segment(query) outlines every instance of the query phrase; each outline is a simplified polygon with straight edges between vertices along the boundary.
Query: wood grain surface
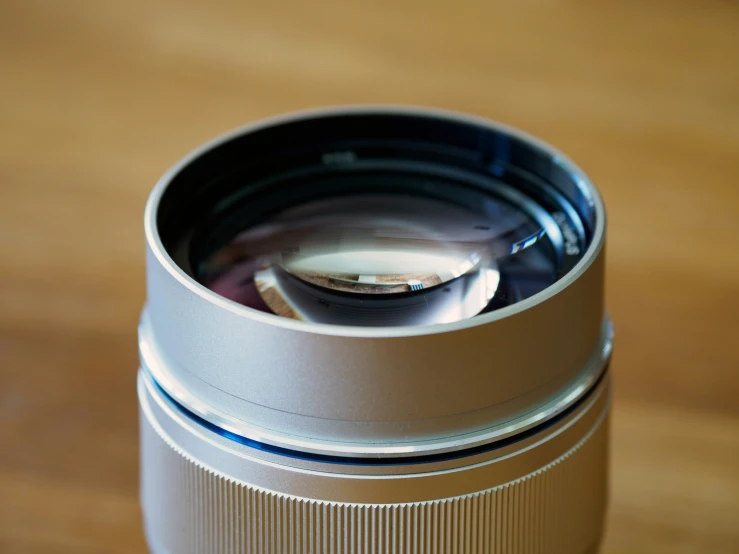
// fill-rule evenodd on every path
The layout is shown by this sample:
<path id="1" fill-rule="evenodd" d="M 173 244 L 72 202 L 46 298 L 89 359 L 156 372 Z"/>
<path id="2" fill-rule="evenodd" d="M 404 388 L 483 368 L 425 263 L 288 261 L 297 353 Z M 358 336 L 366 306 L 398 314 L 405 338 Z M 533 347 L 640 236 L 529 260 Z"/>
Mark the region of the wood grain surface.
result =
<path id="1" fill-rule="evenodd" d="M 145 553 L 137 497 L 136 323 L 144 298 L 142 206 L 154 182 L 168 166 L 197 144 L 242 123 L 293 109 L 340 103 L 386 102 L 422 104 L 472 112 L 513 124 L 558 146 L 583 166 L 603 192 L 609 212 L 607 299 L 617 329 L 612 457 L 612 499 L 603 554 L 739 553 L 739 4 L 729 0 L 518 1 L 398 1 L 190 2 L 170 0 L 1 0 L 0 5 L 0 551 L 4 553 Z"/>

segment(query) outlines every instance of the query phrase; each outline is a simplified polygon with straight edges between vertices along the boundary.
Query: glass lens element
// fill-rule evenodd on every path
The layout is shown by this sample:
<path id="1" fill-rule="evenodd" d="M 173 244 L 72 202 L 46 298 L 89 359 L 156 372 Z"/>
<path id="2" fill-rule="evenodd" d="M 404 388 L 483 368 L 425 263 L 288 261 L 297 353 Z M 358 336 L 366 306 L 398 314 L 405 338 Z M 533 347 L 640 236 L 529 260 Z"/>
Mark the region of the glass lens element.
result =
<path id="1" fill-rule="evenodd" d="M 244 229 L 197 267 L 199 280 L 209 289 L 237 303 L 279 316 L 317 323 L 370 326 L 428 325 L 458 321 L 514 303 L 541 290 L 557 280 L 557 260 L 554 249 L 541 225 L 519 207 L 488 195 L 479 209 L 472 210 L 431 198 L 398 194 L 362 194 L 324 199 L 293 207 L 260 224 Z"/>

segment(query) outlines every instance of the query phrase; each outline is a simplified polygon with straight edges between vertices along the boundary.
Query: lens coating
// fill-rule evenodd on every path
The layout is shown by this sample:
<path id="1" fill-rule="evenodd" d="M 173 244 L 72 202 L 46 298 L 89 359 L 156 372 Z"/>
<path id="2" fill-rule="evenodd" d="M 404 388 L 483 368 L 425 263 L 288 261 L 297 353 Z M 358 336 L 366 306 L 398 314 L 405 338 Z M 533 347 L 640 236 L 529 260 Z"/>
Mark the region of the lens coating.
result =
<path id="1" fill-rule="evenodd" d="M 371 326 L 428 325 L 458 321 L 517 302 L 551 285 L 558 277 L 558 258 L 556 249 L 541 223 L 525 210 L 501 198 L 480 194 L 474 209 L 429 197 L 403 194 L 354 194 L 320 199 L 293 206 L 260 223 L 243 229 L 197 265 L 198 280 L 215 292 L 240 304 L 284 317 L 319 323 Z"/>

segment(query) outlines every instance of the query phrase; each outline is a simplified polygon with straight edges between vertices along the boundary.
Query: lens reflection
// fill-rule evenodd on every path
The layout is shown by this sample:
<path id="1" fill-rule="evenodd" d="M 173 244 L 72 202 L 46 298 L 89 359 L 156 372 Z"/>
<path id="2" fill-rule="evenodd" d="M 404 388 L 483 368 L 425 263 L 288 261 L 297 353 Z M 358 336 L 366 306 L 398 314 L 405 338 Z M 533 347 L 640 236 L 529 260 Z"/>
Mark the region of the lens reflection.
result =
<path id="1" fill-rule="evenodd" d="M 240 304 L 284 317 L 319 323 L 372 326 L 427 325 L 458 321 L 516 302 L 550 285 L 556 278 L 556 257 L 542 226 L 520 208 L 489 196 L 477 211 L 430 198 L 392 194 L 357 195 L 319 200 L 288 209 L 261 224 L 243 230 L 198 266 L 199 280 L 213 291 Z M 507 278 L 510 270 L 519 277 L 513 280 Z"/>

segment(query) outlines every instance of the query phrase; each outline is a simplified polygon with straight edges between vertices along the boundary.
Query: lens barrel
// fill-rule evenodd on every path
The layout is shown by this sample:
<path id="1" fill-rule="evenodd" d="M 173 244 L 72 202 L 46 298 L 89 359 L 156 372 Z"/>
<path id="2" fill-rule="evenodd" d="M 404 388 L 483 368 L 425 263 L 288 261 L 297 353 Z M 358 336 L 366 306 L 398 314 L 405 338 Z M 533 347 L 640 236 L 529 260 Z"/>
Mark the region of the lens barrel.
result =
<path id="1" fill-rule="evenodd" d="M 603 306 L 605 211 L 596 189 L 575 165 L 551 147 L 516 130 L 473 116 L 420 108 L 354 107 L 301 112 L 251 125 L 204 145 L 165 174 L 152 192 L 145 213 L 148 300 L 140 324 L 141 499 L 147 540 L 154 554 L 221 553 L 595 553 L 600 540 L 607 497 L 611 327 Z"/>

